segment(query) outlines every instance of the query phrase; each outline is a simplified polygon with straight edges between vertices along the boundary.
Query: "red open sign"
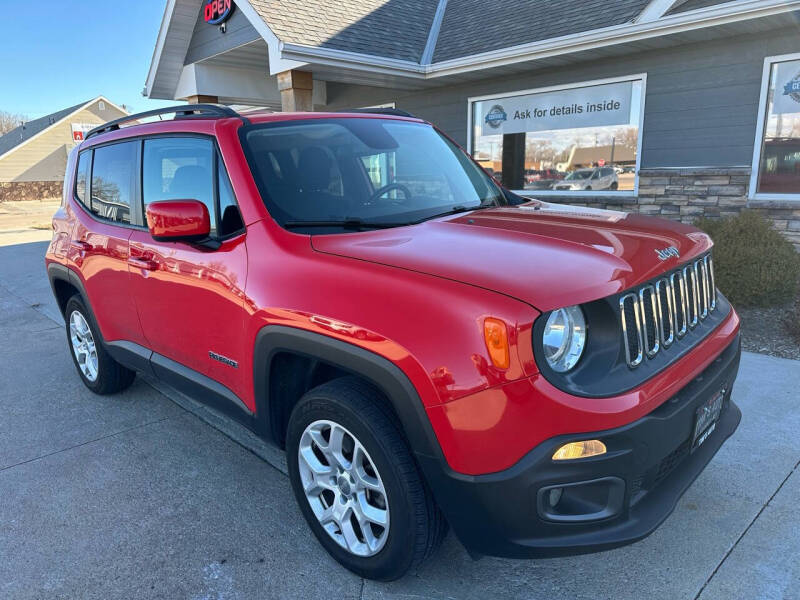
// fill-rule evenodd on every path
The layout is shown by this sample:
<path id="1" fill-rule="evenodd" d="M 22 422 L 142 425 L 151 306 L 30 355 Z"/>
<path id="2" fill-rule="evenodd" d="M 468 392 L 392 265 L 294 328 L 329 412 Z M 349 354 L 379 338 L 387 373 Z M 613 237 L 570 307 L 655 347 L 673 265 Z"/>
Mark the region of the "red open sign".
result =
<path id="1" fill-rule="evenodd" d="M 206 23 L 214 25 L 221 24 L 229 19 L 234 9 L 233 0 L 207 0 L 204 9 L 204 19 Z"/>

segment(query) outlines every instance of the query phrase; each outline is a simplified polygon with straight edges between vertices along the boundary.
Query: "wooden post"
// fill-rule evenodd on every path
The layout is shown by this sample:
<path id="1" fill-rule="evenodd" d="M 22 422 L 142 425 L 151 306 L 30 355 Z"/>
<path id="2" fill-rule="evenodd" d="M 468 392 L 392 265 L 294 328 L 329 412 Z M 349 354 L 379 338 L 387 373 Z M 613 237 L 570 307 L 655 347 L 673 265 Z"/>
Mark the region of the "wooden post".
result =
<path id="1" fill-rule="evenodd" d="M 218 96 L 204 95 L 193 95 L 185 98 L 186 102 L 192 104 L 205 104 L 210 103 L 215 104 L 220 102 Z"/>
<path id="2" fill-rule="evenodd" d="M 312 95 L 313 87 L 312 74 L 309 72 L 294 70 L 289 70 L 277 74 L 277 82 L 281 97 L 282 112 L 308 112 L 313 111 Z"/>

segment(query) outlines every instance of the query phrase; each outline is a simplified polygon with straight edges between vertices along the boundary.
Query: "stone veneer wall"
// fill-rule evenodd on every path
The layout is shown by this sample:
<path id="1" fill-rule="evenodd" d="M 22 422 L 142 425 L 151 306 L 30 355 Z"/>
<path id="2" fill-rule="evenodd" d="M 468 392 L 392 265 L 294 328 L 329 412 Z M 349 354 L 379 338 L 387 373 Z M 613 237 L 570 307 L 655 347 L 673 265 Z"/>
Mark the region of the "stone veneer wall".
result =
<path id="1" fill-rule="evenodd" d="M 63 186 L 63 182 L 57 181 L 43 181 L 41 182 L 0 182 L 0 203 L 8 201 L 59 199 L 62 197 Z"/>
<path id="2" fill-rule="evenodd" d="M 678 168 L 672 169 L 642 169 L 639 173 L 639 197 L 581 197 L 568 200 L 569 204 L 619 210 L 663 217 L 690 223 L 699 217 L 721 218 L 735 215 L 745 208 L 756 211 L 772 221 L 774 228 L 779 231 L 794 244 L 796 249 L 800 252 L 800 202 L 784 201 L 747 201 L 751 168 Z M 556 202 L 565 201 L 560 198 Z"/>

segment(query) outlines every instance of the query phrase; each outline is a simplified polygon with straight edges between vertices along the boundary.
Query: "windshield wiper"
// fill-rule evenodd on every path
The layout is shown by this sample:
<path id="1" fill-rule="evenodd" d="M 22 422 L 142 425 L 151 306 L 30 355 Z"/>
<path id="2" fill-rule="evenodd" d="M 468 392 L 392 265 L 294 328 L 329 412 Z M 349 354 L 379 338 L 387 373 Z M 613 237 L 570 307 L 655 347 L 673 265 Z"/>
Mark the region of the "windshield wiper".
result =
<path id="1" fill-rule="evenodd" d="M 478 210 L 497 207 L 497 205 L 493 203 L 490 204 L 483 204 L 473 207 L 469 207 L 462 205 L 457 205 L 452 207 L 448 210 L 441 213 L 435 214 L 413 222 L 413 224 L 416 224 L 433 219 L 447 216 L 466 212 L 470 212 Z"/>
<path id="2" fill-rule="evenodd" d="M 284 228 L 291 229 L 337 227 L 356 230 L 367 229 L 384 229 L 419 224 L 429 220 L 455 214 L 483 209 L 496 207 L 495 203 L 483 204 L 473 207 L 469 207 L 462 205 L 457 205 L 444 212 L 425 217 L 421 219 L 405 222 L 377 222 L 367 221 L 357 218 L 347 218 L 340 220 L 304 220 L 289 221 L 283 224 Z"/>
<path id="3" fill-rule="evenodd" d="M 339 220 L 328 220 L 288 221 L 282 225 L 288 229 L 295 229 L 307 227 L 311 228 L 336 227 L 341 227 L 347 229 L 356 229 L 354 230 L 369 228 L 380 229 L 391 228 L 407 224 L 405 223 L 387 223 L 363 221 L 357 218 L 350 218 Z"/>

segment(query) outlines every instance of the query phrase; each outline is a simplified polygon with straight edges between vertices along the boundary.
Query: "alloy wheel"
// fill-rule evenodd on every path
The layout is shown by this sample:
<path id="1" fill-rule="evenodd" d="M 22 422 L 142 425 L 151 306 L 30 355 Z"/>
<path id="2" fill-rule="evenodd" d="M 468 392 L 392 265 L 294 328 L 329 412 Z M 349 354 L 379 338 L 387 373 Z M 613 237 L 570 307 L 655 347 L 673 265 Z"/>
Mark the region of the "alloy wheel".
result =
<path id="1" fill-rule="evenodd" d="M 79 367 L 84 376 L 92 383 L 97 380 L 99 370 L 98 363 L 97 348 L 90 328 L 85 318 L 80 312 L 76 310 L 71 313 L 69 320 L 69 331 L 72 348 Z"/>
<path id="2" fill-rule="evenodd" d="M 298 451 L 300 477 L 306 498 L 320 524 L 330 537 L 343 548 L 356 556 L 367 557 L 377 554 L 385 545 L 389 530 L 389 506 L 384 484 L 373 461 L 361 443 L 350 431 L 330 420 L 318 420 L 308 425 L 301 436 Z"/>

